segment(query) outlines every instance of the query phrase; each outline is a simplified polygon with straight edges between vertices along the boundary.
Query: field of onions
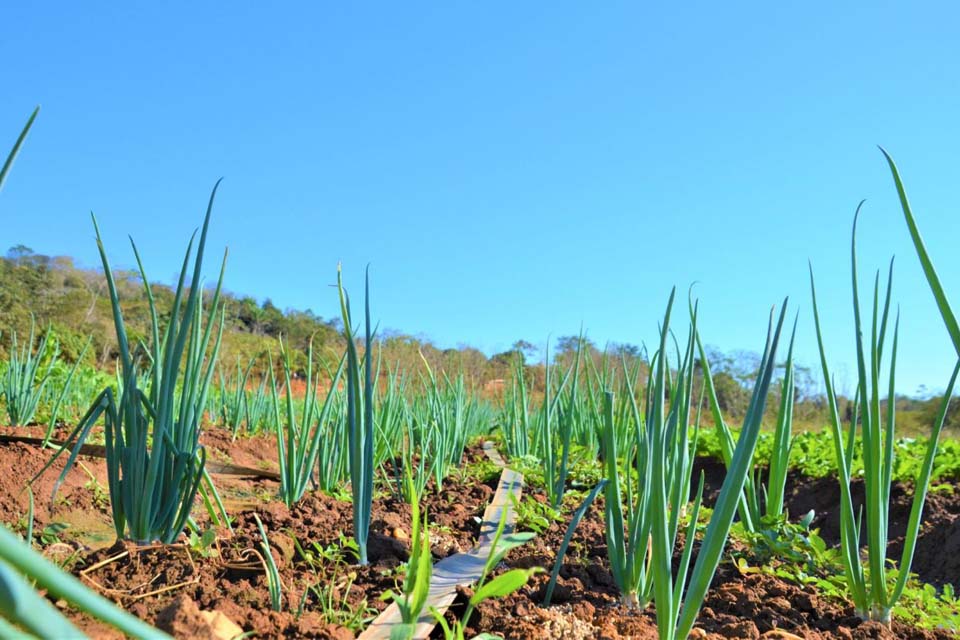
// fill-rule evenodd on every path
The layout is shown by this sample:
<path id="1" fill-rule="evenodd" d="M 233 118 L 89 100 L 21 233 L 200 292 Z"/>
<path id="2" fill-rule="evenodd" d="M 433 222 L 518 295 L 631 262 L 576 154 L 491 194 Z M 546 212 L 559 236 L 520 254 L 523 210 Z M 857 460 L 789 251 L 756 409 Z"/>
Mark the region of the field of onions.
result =
<path id="1" fill-rule="evenodd" d="M 762 356 L 745 419 L 733 423 L 720 404 L 703 344 L 697 300 L 668 292 L 648 350 L 633 359 L 584 353 L 545 365 L 543 378 L 532 376 L 520 361 L 498 393 L 470 387 L 463 376 L 430 368 L 399 369 L 380 357 L 368 272 L 366 290 L 349 295 L 337 273 L 345 351 L 332 361 L 308 350 L 300 368 L 288 347 L 273 355 L 266 376 L 252 375 L 253 362 L 220 362 L 225 253 L 211 294 L 201 286 L 209 225 L 216 224 L 214 188 L 201 226 L 186 248 L 171 315 L 159 314 L 149 285 L 143 286 L 153 331 L 145 340 L 128 338 L 112 270 L 93 219 L 110 297 L 119 352 L 117 373 L 91 376 L 61 364 L 50 332 L 12 339 L 0 382 L 0 521 L 0 638 L 660 638 L 953 638 L 960 629 L 960 442 L 941 436 L 960 367 L 947 379 L 943 405 L 924 438 L 904 439 L 897 435 L 894 396 L 898 335 L 892 267 L 860 291 L 854 222 L 851 254 L 858 385 L 848 411 L 828 383 L 824 400 L 832 420 L 821 433 L 793 427 L 796 301 L 782 301 L 767 318 L 752 318 Z M 928 285 L 959 355 L 960 328 L 926 251 L 893 160 L 887 157 L 909 232 Z M 818 314 L 815 272 L 810 268 L 810 295 L 824 381 L 834 380 Z M 37 113 L 33 114 L 0 173 L 1 187 Z M 144 283 L 150 283 L 135 244 L 131 247 Z"/>

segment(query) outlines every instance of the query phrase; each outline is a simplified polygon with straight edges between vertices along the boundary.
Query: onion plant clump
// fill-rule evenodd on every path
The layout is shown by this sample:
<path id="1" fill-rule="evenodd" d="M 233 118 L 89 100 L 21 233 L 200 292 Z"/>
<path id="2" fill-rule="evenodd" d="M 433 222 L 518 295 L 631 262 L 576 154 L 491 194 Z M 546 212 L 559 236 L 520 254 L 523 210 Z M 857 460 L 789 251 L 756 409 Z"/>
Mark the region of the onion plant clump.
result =
<path id="1" fill-rule="evenodd" d="M 33 418 L 48 382 L 59 358 L 59 345 L 56 339 L 51 340 L 52 328 L 48 328 L 34 350 L 35 338 L 35 322 L 31 318 L 31 326 L 28 340 L 21 347 L 18 343 L 17 334 L 13 331 L 9 359 L 0 390 L 0 395 L 4 398 L 10 426 L 18 426 L 28 424 Z"/>
<path id="2" fill-rule="evenodd" d="M 238 356 L 235 368 L 235 374 L 228 383 L 221 367 L 218 371 L 219 385 L 218 389 L 219 409 L 219 417 L 223 425 L 230 429 L 235 440 L 241 426 L 246 420 L 248 432 L 249 430 L 249 405 L 246 388 L 250 372 L 255 362 L 256 358 L 251 358 L 244 369 L 241 365 L 240 359 Z"/>
<path id="3" fill-rule="evenodd" d="M 54 379 L 53 392 L 49 393 L 53 400 L 48 423 L 43 442 L 43 446 L 47 446 L 57 424 L 61 408 L 72 390 L 73 382 L 77 372 L 80 368 L 84 357 L 92 342 L 92 337 L 88 339 L 73 365 L 66 373 L 66 377 L 62 381 Z M 58 375 L 63 369 L 63 363 L 58 361 L 57 366 L 53 368 L 52 378 Z M 56 384 L 60 384 L 57 390 Z"/>
<path id="4" fill-rule="evenodd" d="M 329 494 L 339 492 L 349 477 L 349 428 L 347 423 L 346 398 L 347 390 L 331 387 L 331 393 L 333 394 L 327 420 L 318 422 L 318 428 L 323 431 L 319 443 L 316 463 L 318 471 L 316 477 L 317 487 L 322 491 Z M 332 380 L 333 372 L 328 370 L 327 374 Z"/>
<path id="5" fill-rule="evenodd" d="M 199 444 L 200 428 L 224 323 L 220 300 L 226 257 L 225 252 L 217 285 L 209 304 L 209 313 L 204 323 L 201 274 L 208 229 L 217 187 L 212 191 L 201 231 L 189 289 L 186 280 L 196 233 L 186 249 L 169 319 L 162 334 L 154 295 L 135 244 L 130 240 L 143 283 L 151 319 L 151 345 L 144 349 L 130 347 L 115 281 L 98 228 L 94 219 L 97 241 L 110 296 L 119 351 L 121 381 L 118 398 L 110 386 L 97 397 L 67 441 L 75 446 L 55 488 L 55 493 L 97 420 L 104 418 L 106 458 L 113 520 L 117 535 L 140 543 L 173 542 L 184 528 L 204 476 L 205 450 Z M 145 387 L 141 375 L 147 371 L 150 383 Z M 45 468 L 66 449 L 61 449 Z M 146 350 L 147 362 L 140 353 Z M 214 325 L 219 326 L 214 339 Z"/>
<path id="6" fill-rule="evenodd" d="M 625 383 L 626 400 L 616 404 L 613 392 L 605 393 L 604 411 L 603 456 L 608 483 L 606 489 L 606 519 L 609 556 L 615 580 L 628 606 L 641 606 L 652 594 L 660 639 L 669 640 L 688 637 L 718 564 L 748 476 L 775 367 L 775 358 L 784 320 L 786 302 L 775 325 L 772 315 L 764 353 L 745 422 L 692 571 L 689 571 L 703 488 L 702 476 L 690 517 L 677 575 L 673 574 L 672 559 L 678 536 L 680 517 L 685 510 L 689 493 L 692 452 L 687 421 L 694 420 L 693 442 L 697 439 L 699 416 L 692 418 L 690 401 L 695 364 L 696 308 L 691 308 L 691 325 L 686 349 L 678 357 L 676 372 L 672 377 L 666 351 L 674 296 L 672 292 L 661 330 L 660 346 L 650 362 L 653 376 L 647 386 L 645 411 L 641 412 L 628 376 Z M 627 438 L 617 439 L 617 420 L 628 422 Z M 623 459 L 629 472 L 621 473 L 617 459 Z"/>
<path id="7" fill-rule="evenodd" d="M 369 267 L 365 279 L 365 349 L 362 366 L 359 357 L 352 320 L 349 297 L 343 287 L 342 271 L 338 265 L 338 286 L 347 350 L 346 357 L 347 385 L 346 419 L 349 449 L 349 464 L 353 509 L 354 537 L 358 547 L 359 564 L 368 565 L 367 544 L 372 508 L 374 457 L 374 386 L 371 351 L 373 342 L 373 333 L 370 323 L 369 288 Z"/>
<path id="8" fill-rule="evenodd" d="M 282 584 L 279 576 L 279 572 L 273 556 L 268 537 L 259 515 L 254 513 L 254 518 L 261 537 L 260 547 L 262 554 L 261 558 L 265 569 L 272 611 L 282 611 Z"/>
<path id="9" fill-rule="evenodd" d="M 531 432 L 529 410 L 529 400 L 525 372 L 524 360 L 522 355 L 518 350 L 510 393 L 505 394 L 502 421 L 502 428 L 507 454 L 514 458 L 524 457 L 530 453 L 529 448 L 531 437 Z"/>
<path id="10" fill-rule="evenodd" d="M 580 380 L 588 375 L 583 352 L 585 340 L 580 335 L 574 359 L 565 369 L 550 362 L 548 345 L 545 365 L 544 396 L 540 407 L 531 418 L 530 395 L 522 361 L 518 356 L 511 393 L 505 398 L 500 417 L 508 454 L 512 457 L 534 456 L 542 462 L 548 499 L 552 509 L 558 509 L 562 502 L 569 470 L 571 454 L 575 445 L 595 450 L 596 432 L 595 419 L 600 413 L 591 396 L 591 389 L 584 390 Z"/>
<path id="11" fill-rule="evenodd" d="M 638 369 L 622 377 L 619 398 L 610 390 L 605 391 L 602 409 L 601 458 L 607 483 L 605 490 L 605 517 L 608 554 L 615 583 L 621 592 L 622 604 L 630 608 L 644 608 L 654 595 L 651 547 L 656 521 L 654 509 L 654 497 L 662 490 L 664 502 L 661 511 L 664 537 L 676 541 L 681 515 L 685 509 L 690 490 L 693 457 L 699 430 L 699 417 L 694 423 L 691 438 L 692 396 L 694 365 L 693 338 L 696 328 L 696 316 L 692 314 L 687 346 L 678 356 L 675 375 L 671 375 L 667 342 L 670 331 L 669 323 L 675 292 L 671 292 L 662 331 L 660 349 L 654 353 L 650 366 L 659 373 L 655 383 L 649 380 L 642 401 L 635 385 L 639 378 Z M 662 475 L 658 477 L 654 471 L 659 467 Z"/>
<path id="12" fill-rule="evenodd" d="M 246 404 L 246 420 L 245 427 L 247 432 L 251 434 L 272 430 L 276 428 L 273 412 L 269 410 L 272 390 L 267 390 L 268 376 L 263 376 L 259 385 L 248 393 Z"/>
<path id="13" fill-rule="evenodd" d="M 553 509 L 559 509 L 562 503 L 569 467 L 570 450 L 573 433 L 580 421 L 578 388 L 581 370 L 583 339 L 582 334 L 578 341 L 578 346 L 575 360 L 562 379 L 555 395 L 551 398 L 550 370 L 549 361 L 546 362 L 545 379 L 545 395 L 539 422 L 537 450 L 544 465 L 544 476 L 548 498 Z M 564 388 L 569 384 L 570 392 L 564 396 Z M 559 442 L 554 442 L 555 434 Z"/>
<path id="14" fill-rule="evenodd" d="M 810 270 L 811 294 L 823 375 L 826 385 L 837 469 L 841 488 L 840 520 L 842 553 L 847 584 L 857 613 L 862 619 L 890 623 L 892 609 L 902 594 L 908 578 L 939 438 L 960 368 L 960 362 L 953 372 L 931 434 L 922 466 L 916 478 L 914 496 L 895 584 L 890 590 L 887 581 L 886 553 L 888 544 L 890 492 L 894 462 L 895 419 L 896 409 L 895 379 L 898 342 L 899 314 L 893 321 L 891 342 L 889 346 L 893 264 L 891 260 L 885 293 L 881 292 L 879 270 L 874 281 L 871 315 L 865 322 L 861 307 L 856 254 L 856 228 L 862 202 L 854 217 L 851 247 L 851 263 L 855 338 L 858 378 L 853 416 L 846 429 L 841 422 L 836 391 L 828 366 L 818 309 L 812 266 Z M 851 491 L 851 473 L 858 421 L 861 429 L 865 503 L 862 511 L 855 515 Z M 866 566 L 862 563 L 860 550 L 864 534 L 867 542 Z M 880 376 L 885 366 L 887 370 L 887 381 Z"/>
<path id="15" fill-rule="evenodd" d="M 413 464 L 412 455 L 418 453 L 416 465 L 419 477 L 417 481 L 420 491 L 428 476 L 433 478 L 436 490 L 441 490 L 443 480 L 461 460 L 468 441 L 481 427 L 477 418 L 477 405 L 475 399 L 470 398 L 462 374 L 452 379 L 444 372 L 441 383 L 427 361 L 421 354 L 427 376 L 423 381 L 424 393 L 414 398 L 410 410 L 410 430 L 408 434 L 408 464 Z"/>
<path id="16" fill-rule="evenodd" d="M 317 387 L 313 373 L 314 361 L 312 339 L 309 344 L 307 358 L 306 385 L 307 389 L 299 421 L 295 409 L 291 384 L 291 368 L 289 354 L 281 339 L 280 343 L 285 387 L 285 413 L 281 413 L 281 406 L 273 374 L 273 367 L 270 368 L 270 379 L 273 390 L 273 409 L 278 426 L 276 433 L 280 474 L 280 497 L 289 507 L 302 498 L 306 490 L 319 454 L 324 425 L 328 420 L 338 385 L 343 372 L 345 360 L 341 359 L 340 365 L 331 379 L 331 385 L 322 406 L 318 406 Z"/>
<path id="17" fill-rule="evenodd" d="M 686 573 L 690 558 L 703 487 L 702 476 L 696 501 L 691 515 L 680 567 L 674 584 L 671 559 L 674 542 L 666 538 L 664 525 L 666 505 L 662 491 L 655 490 L 653 504 L 653 540 L 651 550 L 654 579 L 654 599 L 656 604 L 659 636 L 664 640 L 684 639 L 688 636 L 693 627 L 720 559 L 746 479 L 749 474 L 776 365 L 776 355 L 786 313 L 787 300 L 783 302 L 778 321 L 774 324 L 772 311 L 760 368 L 739 440 L 735 449 L 688 582 Z M 653 476 L 654 486 L 660 487 L 666 471 L 662 465 L 655 463 Z M 662 441 L 654 433 L 653 459 L 660 460 L 664 451 Z M 658 366 L 655 388 L 660 389 L 665 372 Z M 660 411 L 653 411 L 655 420 Z"/>
<path id="18" fill-rule="evenodd" d="M 410 406 L 406 396 L 408 376 L 397 368 L 388 371 L 386 386 L 383 392 L 377 395 L 375 412 L 377 436 L 377 446 L 375 446 L 375 462 L 386 478 L 391 475 L 387 462 L 393 462 L 394 494 L 408 501 L 421 499 L 429 475 L 414 464 L 414 457 L 411 445 L 414 430 Z M 405 471 L 417 469 L 416 476 L 413 480 L 412 491 L 405 489 Z M 396 465 L 397 460 L 402 460 L 402 465 Z M 378 373 L 380 367 L 378 356 Z M 424 462 L 422 458 L 417 463 Z"/>

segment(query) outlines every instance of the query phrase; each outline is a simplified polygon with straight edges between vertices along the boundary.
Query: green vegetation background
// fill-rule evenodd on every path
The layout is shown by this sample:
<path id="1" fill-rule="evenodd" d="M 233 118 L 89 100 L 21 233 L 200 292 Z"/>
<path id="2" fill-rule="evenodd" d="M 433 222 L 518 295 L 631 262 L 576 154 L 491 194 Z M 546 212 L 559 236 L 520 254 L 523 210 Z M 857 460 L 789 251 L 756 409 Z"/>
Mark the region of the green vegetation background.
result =
<path id="1" fill-rule="evenodd" d="M 105 280 L 100 270 L 79 268 L 71 257 L 39 255 L 23 245 L 12 247 L 0 261 L 0 362 L 7 362 L 14 330 L 22 343 L 29 334 L 32 315 L 36 318 L 38 334 L 50 326 L 60 346 L 63 363 L 75 363 L 89 338 L 93 341 L 84 358 L 84 364 L 111 376 L 115 369 L 117 346 Z M 315 353 L 329 365 L 340 358 L 345 348 L 339 319 L 325 319 L 308 310 L 280 310 L 268 299 L 259 304 L 253 297 L 225 294 L 226 322 L 220 357 L 228 379 L 238 358 L 245 364 L 252 358 L 256 360 L 251 375 L 255 380 L 266 373 L 271 353 L 276 363 L 280 335 L 291 349 L 294 370 L 304 369 L 306 345 L 313 336 Z M 489 357 L 478 349 L 463 345 L 455 349 L 439 349 L 424 337 L 382 330 L 379 345 L 384 375 L 389 368 L 415 372 L 422 369 L 421 353 L 436 371 L 463 372 L 467 386 L 493 399 L 510 387 L 512 373 L 518 356 L 528 362 L 525 372 L 534 389 L 542 389 L 543 364 L 533 362 L 538 350 L 529 342 L 519 339 L 510 350 Z M 760 355 L 741 351 L 727 353 L 707 348 L 723 414 L 736 421 L 746 411 Z M 148 338 L 149 318 L 147 303 L 139 273 L 121 270 L 115 274 L 128 331 L 133 340 Z M 797 367 L 795 426 L 800 430 L 820 430 L 827 422 L 825 401 L 809 368 Z M 906 437 L 928 433 L 941 399 L 935 396 L 897 396 L 898 432 Z M 607 356 L 632 362 L 644 356 L 642 350 L 633 344 L 616 344 L 607 347 Z M 556 363 L 561 364 L 575 355 L 578 336 L 565 336 L 556 341 Z M 168 315 L 174 293 L 167 285 L 151 284 L 161 315 Z M 947 422 L 947 436 L 960 436 L 960 398 L 953 399 Z M 587 341 L 591 357 L 599 363 L 603 356 L 601 349 Z M 842 411 L 850 410 L 844 398 Z"/>

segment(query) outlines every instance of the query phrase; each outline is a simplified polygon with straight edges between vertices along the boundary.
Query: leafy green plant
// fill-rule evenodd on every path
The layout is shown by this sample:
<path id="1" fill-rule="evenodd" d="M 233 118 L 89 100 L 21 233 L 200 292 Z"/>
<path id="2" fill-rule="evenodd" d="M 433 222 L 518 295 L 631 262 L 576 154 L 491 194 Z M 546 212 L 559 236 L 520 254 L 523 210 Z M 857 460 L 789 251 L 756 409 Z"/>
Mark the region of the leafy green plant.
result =
<path id="1" fill-rule="evenodd" d="M 898 603 L 894 605 L 892 612 L 897 619 L 914 626 L 924 629 L 944 629 L 956 632 L 960 631 L 960 602 L 951 583 L 945 584 L 940 592 L 932 585 L 913 580 L 909 580 Z"/>
<path id="2" fill-rule="evenodd" d="M 514 500 L 513 504 L 516 514 L 516 523 L 518 529 L 531 531 L 539 535 L 548 529 L 553 523 L 563 521 L 560 511 L 554 508 L 548 503 L 537 500 L 534 496 L 527 494 L 518 501 Z"/>
<path id="3" fill-rule="evenodd" d="M 427 514 L 424 513 L 421 522 L 419 503 L 415 496 L 412 475 L 408 469 L 405 479 L 406 492 L 411 505 L 412 539 L 410 558 L 406 564 L 406 573 L 401 593 L 397 594 L 390 590 L 386 591 L 381 599 L 394 601 L 401 613 L 402 624 L 391 628 L 390 640 L 408 640 L 414 637 L 416 625 L 428 598 L 432 573 L 432 561 Z"/>
<path id="4" fill-rule="evenodd" d="M 342 573 L 341 565 L 336 565 L 330 575 L 309 586 L 304 592 L 298 610 L 301 614 L 308 598 L 312 595 L 316 602 L 318 613 L 325 623 L 347 628 L 355 633 L 360 632 L 375 616 L 377 610 L 370 606 L 365 597 L 357 598 L 352 596 L 351 591 L 358 575 L 353 570 Z"/>
<path id="5" fill-rule="evenodd" d="M 903 593 L 914 553 L 924 503 L 931 475 L 939 437 L 960 368 L 959 361 L 952 375 L 930 438 L 922 467 L 915 480 L 915 491 L 896 583 L 888 590 L 886 558 L 895 433 L 895 403 L 887 403 L 886 416 L 881 410 L 881 395 L 886 391 L 888 398 L 894 398 L 899 316 L 894 322 L 892 343 L 889 353 L 889 380 L 886 389 L 882 386 L 880 375 L 886 343 L 892 288 L 893 268 L 891 263 L 882 307 L 879 271 L 875 279 L 869 337 L 864 330 L 860 302 L 856 250 L 856 228 L 862 202 L 854 217 L 851 245 L 851 264 L 858 375 L 856 411 L 845 433 L 840 417 L 835 389 L 828 367 L 818 309 L 812 266 L 810 270 L 811 291 L 818 342 L 831 417 L 835 455 L 841 490 L 840 516 L 842 549 L 847 583 L 857 613 L 862 619 L 890 623 L 892 608 Z M 867 557 L 867 567 L 863 566 L 860 556 L 863 527 L 862 513 L 855 517 L 850 487 L 852 461 L 858 421 L 861 425 L 864 469 Z"/>
<path id="6" fill-rule="evenodd" d="M 744 553 L 734 552 L 734 559 L 742 558 L 745 554 L 751 562 L 765 565 L 773 563 L 791 573 L 790 578 L 795 582 L 803 582 L 802 576 L 811 576 L 827 565 L 829 556 L 825 541 L 819 535 L 819 531 L 809 529 L 815 512 L 809 511 L 798 523 L 791 523 L 785 515 L 775 516 L 763 516 L 754 530 L 748 529 L 742 521 L 734 524 L 731 530 L 731 535 L 743 543 Z"/>
<path id="7" fill-rule="evenodd" d="M 190 549 L 201 557 L 206 558 L 219 556 L 219 552 L 216 546 L 217 540 L 217 536 L 216 531 L 212 528 L 208 528 L 199 534 L 195 531 L 190 531 L 188 542 Z"/>
<path id="8" fill-rule="evenodd" d="M 462 617 L 451 625 L 436 608 L 431 611 L 443 631 L 446 640 L 465 640 L 465 630 L 473 613 L 478 605 L 489 599 L 508 596 L 521 588 L 528 582 L 529 578 L 542 570 L 538 567 L 526 569 L 513 569 L 488 580 L 490 574 L 509 551 L 522 545 L 536 536 L 531 532 L 524 532 L 505 534 L 506 510 L 504 510 L 492 541 L 490 551 L 475 590 Z M 479 640 L 497 637 L 490 634 L 481 634 L 473 640 Z"/>

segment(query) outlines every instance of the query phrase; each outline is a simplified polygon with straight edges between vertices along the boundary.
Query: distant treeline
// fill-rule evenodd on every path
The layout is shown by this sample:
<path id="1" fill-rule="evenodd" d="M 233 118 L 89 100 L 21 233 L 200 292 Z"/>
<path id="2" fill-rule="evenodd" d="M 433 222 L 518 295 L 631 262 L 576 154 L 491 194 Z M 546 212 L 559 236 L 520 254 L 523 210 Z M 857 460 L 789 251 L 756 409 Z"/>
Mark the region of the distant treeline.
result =
<path id="1" fill-rule="evenodd" d="M 102 270 L 78 268 L 71 257 L 40 255 L 21 245 L 11 248 L 0 260 L 0 359 L 6 360 L 14 330 L 23 344 L 35 317 L 38 333 L 51 327 L 66 362 L 75 362 L 88 340 L 93 341 L 84 358 L 87 364 L 112 372 L 118 352 L 109 297 Z M 238 359 L 245 366 L 253 359 L 253 377 L 264 375 L 271 361 L 277 364 L 281 337 L 292 356 L 295 369 L 305 369 L 307 347 L 312 337 L 315 357 L 327 366 L 335 363 L 345 349 L 340 318 L 325 319 L 308 310 L 279 309 L 268 298 L 261 303 L 251 297 L 224 294 L 225 323 L 219 362 L 228 376 Z M 411 373 L 423 370 L 423 358 L 435 370 L 453 375 L 462 372 L 468 386 L 492 397 L 509 392 L 519 361 L 533 389 L 542 388 L 544 368 L 535 345 L 520 339 L 507 351 L 489 356 L 469 345 L 440 350 L 426 338 L 392 331 L 381 331 L 376 349 L 383 376 L 395 368 Z M 745 414 L 759 361 L 758 354 L 740 351 L 726 353 L 709 347 L 707 353 L 721 408 L 734 424 Z M 136 271 L 114 271 L 130 340 L 148 340 L 150 318 L 142 280 Z M 796 368 L 795 422 L 806 427 L 823 426 L 828 418 L 819 384 L 808 368 Z M 906 434 L 928 432 L 943 399 L 937 396 L 921 398 L 897 396 L 898 426 Z M 646 374 L 646 352 L 632 344 L 612 344 L 603 349 L 585 338 L 583 348 L 595 371 L 605 362 Z M 552 360 L 562 367 L 574 359 L 580 340 L 574 335 L 556 339 Z M 170 312 L 174 293 L 168 285 L 150 284 L 164 323 Z M 947 427 L 960 431 L 960 399 L 952 400 Z M 853 410 L 848 400 L 841 398 L 843 417 L 850 419 Z M 700 396 L 699 378 L 694 385 L 695 398 Z"/>

